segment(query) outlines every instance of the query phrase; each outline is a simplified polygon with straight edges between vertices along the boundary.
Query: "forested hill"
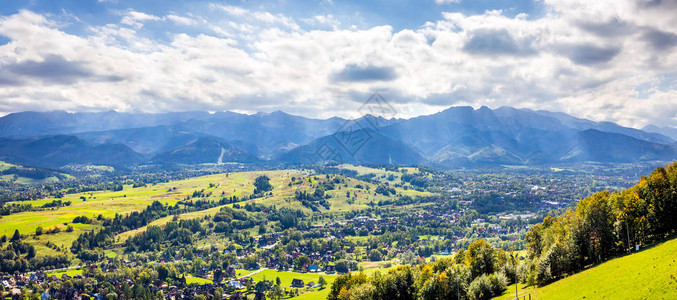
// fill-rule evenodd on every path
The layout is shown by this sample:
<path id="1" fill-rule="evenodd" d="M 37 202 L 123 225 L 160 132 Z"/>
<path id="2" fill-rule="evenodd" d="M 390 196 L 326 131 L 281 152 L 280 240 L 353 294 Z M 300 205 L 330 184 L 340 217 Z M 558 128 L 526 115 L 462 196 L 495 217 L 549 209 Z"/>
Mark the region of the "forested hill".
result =
<path id="1" fill-rule="evenodd" d="M 545 217 L 542 223 L 532 226 L 527 235 L 527 256 L 513 259 L 509 252 L 494 248 L 484 240 L 473 242 L 467 250 L 461 249 L 452 257 L 425 264 L 400 266 L 386 273 L 369 276 L 362 274 L 350 274 L 339 276 L 332 286 L 328 299 L 455 299 L 460 296 L 471 299 L 489 299 L 502 293 L 516 279 L 531 286 L 541 286 L 625 253 L 636 245 L 643 246 L 665 239 L 677 231 L 677 176 L 677 161 L 664 167 L 657 168 L 648 176 L 642 177 L 637 185 L 620 192 L 599 192 L 581 200 L 576 207 L 557 217 Z M 635 276 L 632 274 L 616 274 L 620 276 Z"/>
<path id="2" fill-rule="evenodd" d="M 546 217 L 542 223 L 532 227 L 526 237 L 530 263 L 526 279 L 529 283 L 544 284 L 580 270 L 592 264 L 599 263 L 615 256 L 625 253 L 636 245 L 643 246 L 666 238 L 677 230 L 677 165 L 677 161 L 663 167 L 659 167 L 648 176 L 642 177 L 637 185 L 620 192 L 599 192 L 580 201 L 574 210 L 570 210 L 557 217 Z"/>

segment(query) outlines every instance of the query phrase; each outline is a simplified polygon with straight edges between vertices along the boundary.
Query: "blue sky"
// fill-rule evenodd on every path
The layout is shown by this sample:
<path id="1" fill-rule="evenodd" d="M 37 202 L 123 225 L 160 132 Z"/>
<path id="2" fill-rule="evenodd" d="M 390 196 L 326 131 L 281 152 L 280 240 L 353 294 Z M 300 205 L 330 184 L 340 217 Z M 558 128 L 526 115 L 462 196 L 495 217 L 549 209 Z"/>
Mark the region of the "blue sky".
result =
<path id="1" fill-rule="evenodd" d="M 35 0 L 31 1 L 9 1 L 0 6 L 0 14 L 10 15 L 26 9 L 43 14 L 61 15 L 65 12 L 75 15 L 85 23 L 93 25 L 100 25 L 117 21 L 117 12 L 131 9 L 155 15 L 163 15 L 179 12 L 201 15 L 209 13 L 207 7 L 212 3 L 236 6 L 254 10 L 266 11 L 276 14 L 283 14 L 298 19 L 331 14 L 348 24 L 357 26 L 362 28 L 381 25 L 390 25 L 396 30 L 419 27 L 427 22 L 439 20 L 443 11 L 453 11 L 468 14 L 481 14 L 488 10 L 502 10 L 506 16 L 514 16 L 520 13 L 526 13 L 533 17 L 537 17 L 543 14 L 543 3 L 539 1 L 527 1 L 523 0 L 511 1 L 476 0 L 470 1 L 449 1 L 445 3 L 437 3 L 433 1 L 405 1 L 401 0 L 359 1 L 203 1 L 153 1 L 149 0 L 129 1 L 120 0 L 114 1 L 71 0 L 67 1 Z"/>
<path id="2" fill-rule="evenodd" d="M 648 0 L 550 0 L 526 1 L 452 0 L 407 1 L 147 1 L 35 1 L 5 1 L 0 7 L 0 113 L 33 110 L 101 111 L 108 110 L 150 112 L 193 110 L 253 112 L 279 110 L 311 117 L 357 117 L 359 105 L 376 90 L 389 100 L 401 118 L 433 113 L 453 105 L 488 106 L 494 108 L 502 106 L 560 111 L 580 117 L 638 127 L 652 123 L 661 126 L 677 126 L 677 5 L 674 1 Z"/>

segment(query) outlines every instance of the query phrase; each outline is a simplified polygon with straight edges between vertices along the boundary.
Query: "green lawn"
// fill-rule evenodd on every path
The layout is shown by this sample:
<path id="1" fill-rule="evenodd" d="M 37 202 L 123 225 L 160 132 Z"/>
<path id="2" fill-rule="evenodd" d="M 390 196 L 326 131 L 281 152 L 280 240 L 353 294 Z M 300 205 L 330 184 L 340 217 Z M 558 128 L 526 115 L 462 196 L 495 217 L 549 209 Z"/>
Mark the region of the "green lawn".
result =
<path id="1" fill-rule="evenodd" d="M 361 267 L 363 271 L 361 272 L 370 276 L 377 272 L 384 274 L 388 273 L 389 270 L 397 268 L 400 264 L 396 261 L 380 261 L 376 262 L 363 262 L 359 263 L 359 267 Z M 360 272 L 353 272 L 352 273 L 356 274 Z"/>
<path id="2" fill-rule="evenodd" d="M 263 280 L 264 276 L 266 280 L 269 280 L 275 282 L 276 277 L 280 277 L 282 287 L 289 287 L 293 279 L 299 279 L 303 280 L 306 284 L 311 281 L 317 283 L 320 276 L 323 276 L 328 283 L 332 283 L 335 278 L 335 275 L 321 275 L 313 273 L 301 273 L 285 271 L 280 271 L 267 269 L 251 276 L 251 278 L 257 281 Z"/>
<path id="3" fill-rule="evenodd" d="M 77 275 L 81 275 L 83 274 L 83 270 L 77 269 L 70 269 L 70 270 L 55 272 L 48 273 L 45 275 L 49 276 L 56 275 L 59 279 L 64 274 L 69 275 L 67 276 L 73 277 Z"/>
<path id="4" fill-rule="evenodd" d="M 236 274 L 235 272 L 237 278 L 248 275 L 252 273 L 257 270 L 238 269 L 236 269 Z"/>
<path id="5" fill-rule="evenodd" d="M 194 283 L 199 285 L 209 283 L 213 283 L 213 281 L 211 280 L 198 277 L 194 277 L 190 275 L 188 275 L 184 278 L 186 278 L 186 283 L 188 284 L 192 284 Z"/>
<path id="6" fill-rule="evenodd" d="M 264 279 L 268 280 L 274 283 L 276 282 L 276 278 L 279 277 L 281 281 L 281 287 L 284 288 L 290 289 L 291 283 L 293 279 L 300 279 L 304 281 L 304 284 L 308 284 L 310 281 L 317 283 L 320 276 L 324 277 L 327 282 L 326 288 L 322 289 L 317 288 L 313 289 L 298 288 L 302 294 L 298 297 L 294 297 L 293 299 L 326 299 L 332 282 L 336 279 L 336 275 L 322 275 L 311 273 L 301 273 L 284 271 L 280 272 L 275 270 L 264 270 L 250 277 L 256 281 L 260 281 Z"/>
<path id="7" fill-rule="evenodd" d="M 594 267 L 542 287 L 537 288 L 520 286 L 520 295 L 524 293 L 531 293 L 533 299 L 649 299 L 677 299 L 677 239 L 672 239 L 636 253 L 611 260 Z M 511 285 L 499 299 L 513 299 L 515 292 L 515 286 Z"/>

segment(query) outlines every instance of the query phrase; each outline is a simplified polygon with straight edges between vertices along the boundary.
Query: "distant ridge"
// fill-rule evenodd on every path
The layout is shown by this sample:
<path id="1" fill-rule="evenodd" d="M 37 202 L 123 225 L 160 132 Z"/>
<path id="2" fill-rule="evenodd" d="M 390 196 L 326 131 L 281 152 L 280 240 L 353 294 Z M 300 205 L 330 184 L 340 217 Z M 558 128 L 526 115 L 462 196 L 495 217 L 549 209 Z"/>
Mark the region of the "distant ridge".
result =
<path id="1" fill-rule="evenodd" d="M 337 148 L 345 162 L 368 163 L 419 164 L 443 167 L 476 167 L 509 164 L 531 165 L 586 161 L 603 162 L 630 162 L 654 160 L 668 161 L 677 158 L 677 146 L 670 130 L 650 126 L 642 130 L 624 127 L 610 122 L 598 122 L 577 118 L 561 113 L 504 107 L 493 110 L 485 106 L 478 109 L 459 105 L 434 114 L 405 119 L 386 119 L 367 116 L 357 120 L 370 135 L 371 139 L 354 154 L 345 152 L 332 136 L 348 121 L 337 117 L 326 119 L 314 119 L 296 116 L 279 111 L 249 115 L 231 112 L 212 113 L 199 111 L 152 114 L 119 113 L 114 111 L 95 113 L 70 113 L 62 111 L 13 113 L 0 118 L 0 156 L 8 160 L 55 167 L 76 163 L 90 163 L 131 166 L 141 164 L 195 164 L 225 162 L 254 163 L 308 163 L 319 147 L 326 144 Z"/>

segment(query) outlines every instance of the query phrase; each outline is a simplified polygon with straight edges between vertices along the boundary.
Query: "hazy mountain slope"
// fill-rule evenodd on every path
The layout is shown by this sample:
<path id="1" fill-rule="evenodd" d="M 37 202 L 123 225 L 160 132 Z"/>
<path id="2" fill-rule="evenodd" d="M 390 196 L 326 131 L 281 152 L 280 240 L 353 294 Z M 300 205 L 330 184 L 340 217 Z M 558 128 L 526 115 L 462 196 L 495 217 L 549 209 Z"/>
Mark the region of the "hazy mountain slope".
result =
<path id="1" fill-rule="evenodd" d="M 668 137 L 672 138 L 672 139 L 677 141 L 677 128 L 667 127 L 660 127 L 653 125 L 648 125 L 641 129 L 644 131 L 648 132 L 661 134 Z"/>
<path id="2" fill-rule="evenodd" d="M 563 161 L 587 161 L 610 162 L 630 162 L 648 160 L 670 160 L 675 159 L 675 154 L 677 150 L 674 146 L 643 141 L 623 134 L 604 132 L 592 129 L 588 129 L 577 134 L 576 144 L 560 159 Z"/>
<path id="3" fill-rule="evenodd" d="M 14 139 L 0 138 L 0 156 L 9 161 L 14 162 L 18 162 L 23 164 L 53 167 L 59 167 L 64 165 L 76 163 L 85 164 L 97 164 L 123 166 L 135 164 L 144 161 L 143 156 L 124 145 L 118 144 L 104 144 L 96 146 L 89 145 L 82 140 L 74 136 L 60 135 L 42 138 Z"/>
<path id="4" fill-rule="evenodd" d="M 201 137 L 192 142 L 169 151 L 154 156 L 151 161 L 155 163 L 172 163 L 193 164 L 212 163 L 243 162 L 249 163 L 258 161 L 256 157 L 240 149 L 229 144 L 224 140 L 214 137 Z"/>
<path id="5" fill-rule="evenodd" d="M 287 114 L 279 111 L 268 114 L 261 113 L 253 115 L 246 115 L 229 112 L 217 113 L 209 119 L 193 119 L 176 125 L 172 128 L 177 130 L 215 136 L 222 138 L 232 143 L 241 145 L 253 152 L 269 157 L 307 143 L 316 138 L 331 134 L 346 121 L 339 118 L 334 118 L 323 120 L 306 118 Z"/>
<path id="6" fill-rule="evenodd" d="M 70 113 L 63 111 L 53 111 L 51 112 L 25 112 L 13 113 L 0 118 L 0 137 L 30 137 L 96 131 L 159 126 L 173 124 L 191 119 L 205 119 L 211 115 L 207 112 L 179 112 L 175 113 L 141 114 L 120 113 L 113 111 L 94 113 Z"/>
<path id="7" fill-rule="evenodd" d="M 431 164 L 453 167 L 461 166 L 508 164 L 531 164 L 554 163 L 564 161 L 627 161 L 672 159 L 677 153 L 674 148 L 653 140 L 670 140 L 660 135 L 646 133 L 639 130 L 572 118 L 557 117 L 553 114 L 542 113 L 505 107 L 494 110 L 484 107 L 476 110 L 470 107 L 453 107 L 440 113 L 404 120 L 383 128 L 381 132 L 390 137 L 401 141 L 424 154 Z M 589 131 L 589 127 L 611 128 L 613 131 L 630 133 L 632 136 L 619 133 L 595 134 L 604 132 L 599 130 Z"/>
<path id="8" fill-rule="evenodd" d="M 117 143 L 126 145 L 135 151 L 144 154 L 155 154 L 168 151 L 195 141 L 203 135 L 193 133 L 177 131 L 165 126 L 158 126 L 154 127 L 149 127 L 126 129 L 80 133 L 74 134 L 85 141 L 94 145 Z"/>
<path id="9" fill-rule="evenodd" d="M 582 130 L 593 129 L 606 132 L 623 134 L 637 139 L 661 143 L 668 143 L 675 142 L 670 137 L 657 133 L 644 131 L 632 128 L 624 127 L 611 122 L 596 122 L 584 119 L 577 118 L 560 112 L 552 112 L 540 110 L 533 113 L 549 116 L 559 120 L 564 125 L 572 129 Z"/>
<path id="10" fill-rule="evenodd" d="M 298 163 L 307 163 L 327 161 L 332 161 L 350 163 L 387 163 L 391 162 L 395 164 L 419 164 L 425 162 L 425 159 L 418 153 L 403 143 L 385 136 L 379 132 L 374 130 L 368 130 L 369 136 L 361 147 L 342 146 L 333 136 L 329 135 L 315 140 L 305 145 L 301 146 L 281 155 L 276 158 L 282 161 Z M 355 152 L 352 156 L 350 152 Z"/>
<path id="11" fill-rule="evenodd" d="M 539 164 L 586 161 L 606 161 L 671 160 L 677 157 L 674 141 L 666 136 L 604 122 L 596 122 L 576 118 L 560 113 L 503 107 L 497 109 L 464 107 L 452 107 L 438 113 L 406 119 L 386 119 L 370 116 L 361 117 L 358 122 L 375 134 L 373 140 L 353 158 L 345 152 L 343 157 L 362 162 L 388 162 L 390 156 L 394 163 L 422 163 L 444 167 L 479 166 L 506 164 Z M 84 141 L 87 152 L 104 145 L 121 144 L 134 150 L 136 157 L 124 149 L 110 150 L 109 156 L 118 153 L 123 165 L 131 162 L 194 163 L 215 163 L 223 147 L 226 160 L 245 162 L 280 159 L 287 162 L 300 162 L 321 143 L 332 142 L 331 135 L 348 121 L 340 118 L 312 119 L 288 114 L 279 111 L 249 115 L 231 112 L 186 112 L 155 114 L 130 114 L 111 111 L 99 113 L 70 113 L 59 111 L 45 113 L 27 112 L 11 114 L 0 118 L 0 137 L 16 136 L 41 137 L 72 132 Z M 27 159 L 32 155 L 22 156 L 23 144 L 8 143 L 3 154 Z M 58 155 L 58 163 L 83 161 L 78 157 L 65 152 Z M 139 158 L 138 153 L 146 155 L 146 159 Z M 51 145 L 46 152 L 59 145 Z M 102 147 L 98 151 L 114 148 Z M 64 143 L 75 147 L 75 143 Z M 110 161 L 102 158 L 98 161 Z"/>

